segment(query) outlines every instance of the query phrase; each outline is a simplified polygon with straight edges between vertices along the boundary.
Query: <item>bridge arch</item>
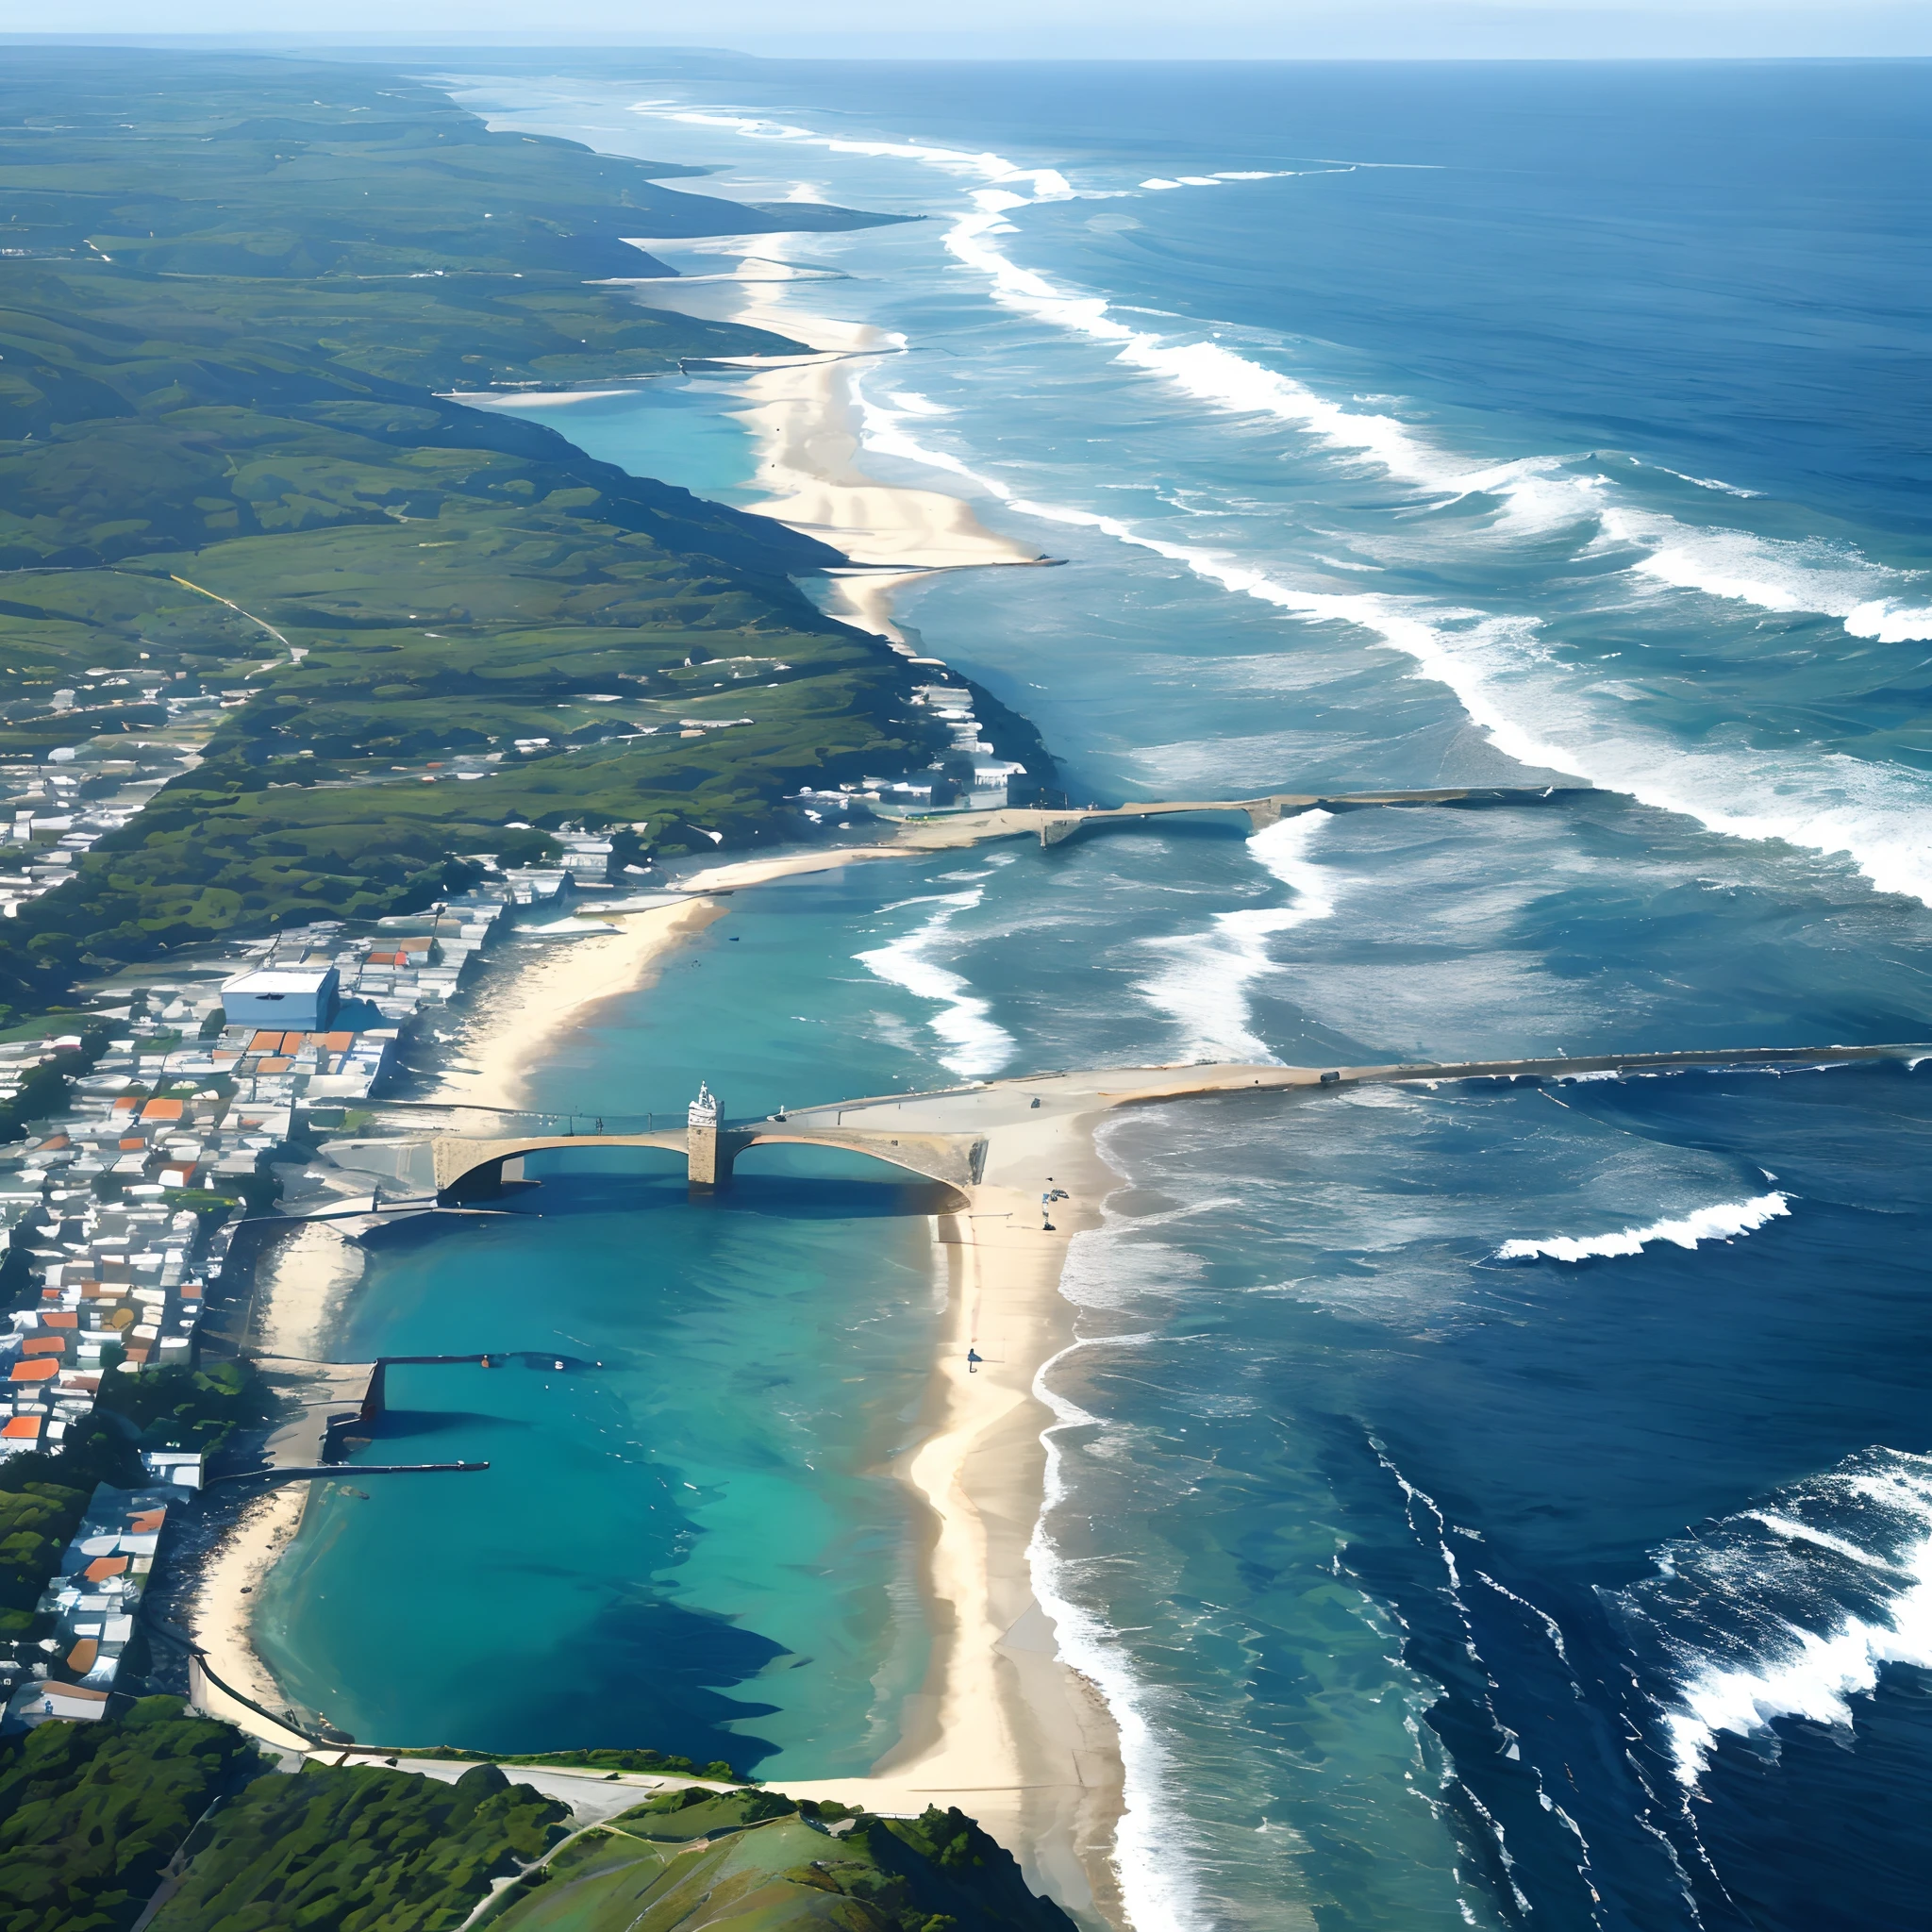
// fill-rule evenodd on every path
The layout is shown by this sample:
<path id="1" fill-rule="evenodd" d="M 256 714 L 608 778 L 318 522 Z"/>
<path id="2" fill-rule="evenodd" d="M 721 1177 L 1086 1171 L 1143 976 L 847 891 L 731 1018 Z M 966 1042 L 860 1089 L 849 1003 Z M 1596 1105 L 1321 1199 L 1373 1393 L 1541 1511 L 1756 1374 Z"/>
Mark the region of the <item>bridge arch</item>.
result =
<path id="1" fill-rule="evenodd" d="M 981 1136 L 890 1132 L 769 1123 L 745 1127 L 722 1127 L 715 1130 L 715 1154 L 699 1184 L 727 1185 L 736 1158 L 750 1147 L 785 1144 L 824 1147 L 862 1155 L 918 1176 L 963 1191 L 979 1181 L 987 1144 Z M 441 1136 L 432 1143 L 438 1198 L 448 1204 L 491 1197 L 500 1191 L 505 1164 L 533 1153 L 595 1147 L 657 1148 L 684 1157 L 691 1173 L 694 1137 L 681 1129 L 635 1135 L 531 1135 L 489 1139 Z"/>

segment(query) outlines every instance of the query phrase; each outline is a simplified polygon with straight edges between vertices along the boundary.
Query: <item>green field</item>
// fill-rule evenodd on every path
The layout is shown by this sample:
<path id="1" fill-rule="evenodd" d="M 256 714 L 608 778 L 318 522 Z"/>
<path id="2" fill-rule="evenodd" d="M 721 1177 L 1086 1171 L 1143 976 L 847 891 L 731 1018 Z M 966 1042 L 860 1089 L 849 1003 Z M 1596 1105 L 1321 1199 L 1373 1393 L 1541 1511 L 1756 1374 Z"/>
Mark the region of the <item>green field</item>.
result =
<path id="1" fill-rule="evenodd" d="M 833 1807 L 799 1807 L 777 1793 L 734 1793 L 712 1799 L 694 1790 L 653 1801 L 570 1841 L 551 1858 L 539 1882 L 520 1881 L 488 1921 L 499 1932 L 801 1932 L 818 1926 L 848 1932 L 1071 1932 L 1072 1923 L 1058 1907 L 1028 1892 L 1013 1858 L 960 1812 L 930 1808 L 917 1820 L 883 1820 Z"/>
<path id="2" fill-rule="evenodd" d="M 606 278 L 653 270 L 625 234 L 691 235 L 886 220 L 819 206 L 745 207 L 660 186 L 683 168 L 600 157 L 569 142 L 493 132 L 425 84 L 375 69 L 236 57 L 14 48 L 0 93 L 0 758 L 41 758 L 58 744 L 115 750 L 114 740 L 213 732 L 206 762 L 83 858 L 75 880 L 9 921 L 0 1004 L 36 1011 L 87 973 L 245 930 L 412 909 L 464 880 L 468 854 L 525 862 L 551 851 L 546 827 L 620 828 L 625 860 L 784 836 L 783 792 L 929 763 L 942 738 L 908 698 L 915 675 L 878 640 L 824 618 L 794 583 L 838 556 L 775 525 L 596 462 L 537 424 L 446 399 L 441 391 L 647 379 L 683 358 L 795 349 L 762 332 L 652 310 Z M 985 708 L 1018 757 L 1041 769 L 1027 727 Z M 167 700 L 205 695 L 198 726 Z M 689 722 L 751 719 L 693 737 Z M 458 779 L 458 757 L 489 775 Z"/>

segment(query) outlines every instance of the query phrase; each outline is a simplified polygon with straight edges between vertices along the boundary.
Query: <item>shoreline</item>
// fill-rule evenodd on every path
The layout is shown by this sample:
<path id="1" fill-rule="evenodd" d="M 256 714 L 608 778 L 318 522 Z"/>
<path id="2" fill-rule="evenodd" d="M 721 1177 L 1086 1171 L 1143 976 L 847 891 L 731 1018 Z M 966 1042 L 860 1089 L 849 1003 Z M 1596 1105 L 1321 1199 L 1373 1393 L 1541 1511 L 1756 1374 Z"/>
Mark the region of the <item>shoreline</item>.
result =
<path id="1" fill-rule="evenodd" d="M 633 913 L 601 914 L 593 904 L 577 908 L 580 914 L 615 928 L 602 934 L 588 926 L 585 938 L 563 935 L 542 941 L 547 952 L 501 974 L 464 1020 L 457 1054 L 440 1069 L 436 1087 L 422 1096 L 425 1101 L 513 1108 L 527 1096 L 528 1073 L 553 1040 L 587 1024 L 597 1008 L 650 986 L 667 956 L 725 913 L 726 908 L 712 898 L 695 895 L 682 902 Z"/>
<path id="2" fill-rule="evenodd" d="M 744 508 L 842 550 L 857 570 L 829 576 L 828 613 L 883 637 L 908 656 L 913 653 L 892 618 L 892 592 L 927 571 L 974 567 L 1039 566 L 1050 560 L 1031 544 L 987 528 L 967 498 L 940 490 L 880 482 L 862 468 L 861 413 L 848 365 L 899 353 L 901 341 L 871 325 L 791 308 L 787 295 L 827 278 L 794 275 L 779 277 L 734 275 L 705 278 L 698 287 L 681 276 L 639 284 L 642 305 L 769 330 L 806 343 L 812 357 L 762 365 L 744 359 L 746 407 L 730 412 L 751 428 L 758 450 L 752 484 L 766 494 Z"/>
<path id="3" fill-rule="evenodd" d="M 1051 1114 L 990 1131 L 985 1180 L 936 1221 L 939 1250 L 948 1265 L 948 1304 L 922 1419 L 928 1430 L 892 1469 L 924 1501 L 932 1522 L 921 1591 L 931 1620 L 935 1652 L 924 1686 L 904 1706 L 900 1740 L 863 1777 L 786 1782 L 793 1795 L 840 1799 L 889 1813 L 958 1804 L 1015 1855 L 1029 1884 L 1077 1914 L 1087 1925 L 1129 1926 L 1115 1859 L 1115 1840 L 1127 1806 L 1118 1722 L 1102 1689 L 1067 1660 L 1036 1587 L 1034 1557 L 1047 1500 L 1047 1432 L 1061 1420 L 1040 1394 L 1039 1376 L 1077 1341 L 1075 1308 L 1059 1288 L 1072 1240 L 1102 1224 L 1101 1204 L 1121 1179 L 1101 1158 L 1093 1135 L 1108 1107 Z M 1047 1174 L 1073 1197 L 1055 1206 L 1055 1232 L 1041 1228 L 1039 1195 Z M 970 1371 L 966 1352 L 976 1345 L 986 1359 Z"/>
<path id="4" fill-rule="evenodd" d="M 1091 1927 L 1127 1925 L 1113 1854 L 1125 1797 L 1118 1727 L 1103 1691 L 1065 1661 L 1033 1584 L 1033 1551 L 1046 1501 L 1047 1431 L 1059 1419 L 1036 1390 L 1039 1374 L 1074 1341 L 1075 1312 L 1058 1287 L 1070 1240 L 1100 1223 L 1100 1202 L 1118 1181 L 1097 1155 L 1092 1131 L 1110 1104 L 1103 1099 L 1074 1115 L 1058 1109 L 1002 1126 L 992 1138 L 984 1182 L 934 1227 L 949 1290 L 939 1355 L 929 1370 L 919 1441 L 892 1468 L 924 1503 L 932 1527 L 920 1567 L 934 1648 L 924 1685 L 902 1706 L 898 1740 L 863 1778 L 784 1781 L 788 1793 L 841 1797 L 891 1812 L 957 1803 L 1013 1852 L 1033 1888 L 1058 1899 Z M 898 825 L 889 844 L 815 849 L 709 866 L 673 887 L 692 896 L 642 913 L 608 915 L 615 932 L 552 941 L 549 954 L 520 962 L 485 990 L 427 1100 L 513 1108 L 527 1099 L 529 1073 L 552 1041 L 587 1024 L 598 1007 L 648 987 L 667 957 L 728 911 L 716 896 L 813 871 L 957 848 L 1033 829 L 1030 816 L 996 812 Z M 758 370 L 747 381 L 765 499 L 757 510 L 844 548 L 855 561 L 901 567 L 833 577 L 832 611 L 908 649 L 891 621 L 891 591 L 928 569 L 1039 563 L 1039 553 L 984 528 L 961 497 L 878 483 L 858 470 L 859 428 L 848 374 L 836 359 Z M 273 1710 L 287 1700 L 253 1645 L 259 1585 L 300 1527 L 309 1483 L 245 1503 L 193 1591 L 190 1624 L 219 1674 Z M 327 1297 L 350 1241 L 306 1228 L 260 1258 L 272 1274 L 253 1345 L 272 1354 L 325 1356 L 348 1291 Z M 822 347 L 863 351 L 879 340 L 867 326 L 786 312 L 783 330 Z M 772 326 L 779 285 L 711 289 L 737 319 Z M 1042 1173 L 1072 1192 L 1053 1234 L 1034 1224 Z M 206 1686 L 209 1706 L 262 1737 L 277 1728 Z M 976 1342 L 987 1360 L 969 1375 L 965 1350 Z"/>

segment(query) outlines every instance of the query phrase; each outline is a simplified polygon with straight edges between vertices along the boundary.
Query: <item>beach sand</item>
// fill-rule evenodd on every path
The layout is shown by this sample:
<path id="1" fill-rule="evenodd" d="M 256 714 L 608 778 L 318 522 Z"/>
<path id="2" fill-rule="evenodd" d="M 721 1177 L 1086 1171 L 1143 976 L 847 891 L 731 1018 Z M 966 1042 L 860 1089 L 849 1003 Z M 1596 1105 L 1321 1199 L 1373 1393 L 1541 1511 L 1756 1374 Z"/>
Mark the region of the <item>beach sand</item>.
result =
<path id="1" fill-rule="evenodd" d="M 1041 819 L 1052 816 L 1035 808 L 1016 807 L 901 821 L 887 842 L 870 845 L 802 849 L 767 858 L 732 861 L 710 867 L 679 883 L 681 889 L 696 893 L 726 892 L 785 877 L 834 869 L 849 864 L 969 847 L 992 840 L 1036 835 Z"/>
<path id="2" fill-rule="evenodd" d="M 1117 1730 L 1100 1692 L 1059 1657 L 1053 1625 L 1035 1597 L 1028 1552 L 1041 1510 L 1049 1409 L 1035 1391 L 1035 1377 L 1073 1339 L 1073 1311 L 1058 1290 L 1068 1240 L 1093 1224 L 1112 1178 L 1093 1149 L 1092 1131 L 1110 1100 L 1070 1091 L 1050 1110 L 1022 1114 L 1024 1099 L 999 1108 L 983 1184 L 937 1227 L 949 1290 L 945 1337 L 927 1389 L 924 1434 L 898 1470 L 932 1511 L 925 1591 L 935 1624 L 934 1659 L 922 1693 L 908 1702 L 902 1740 L 867 1777 L 785 1787 L 900 1812 L 957 1803 L 1015 1852 L 1034 1887 L 1053 1893 L 1091 1926 L 1125 1925 L 1111 1855 L 1124 1795 Z M 926 569 L 1039 563 L 1031 547 L 987 530 L 958 496 L 881 484 L 863 474 L 851 363 L 824 358 L 759 369 L 744 382 L 767 499 L 756 508 L 886 570 L 837 576 L 833 612 L 904 644 L 891 619 L 891 591 Z M 1013 810 L 904 824 L 890 844 L 803 852 L 706 868 L 690 879 L 691 900 L 613 919 L 615 933 L 564 940 L 486 991 L 466 1030 L 461 1057 L 428 1098 L 512 1107 L 525 1100 L 527 1073 L 552 1040 L 583 1024 L 596 1005 L 646 985 L 664 956 L 725 911 L 711 896 L 828 867 L 958 847 L 1033 831 L 1037 814 Z M 247 1642 L 255 1590 L 299 1521 L 306 1485 L 251 1505 L 210 1565 L 193 1607 L 193 1626 L 218 1674 L 272 1709 L 283 1701 Z M 750 283 L 650 295 L 664 305 L 729 315 L 849 356 L 894 346 L 860 325 L 772 309 L 773 286 Z M 259 1320 L 262 1345 L 289 1355 L 312 1337 L 336 1270 L 319 1243 L 291 1254 L 290 1286 L 273 1291 Z M 1058 1232 L 1041 1231 L 1038 1196 L 1047 1172 L 1074 1197 L 1056 1208 Z M 275 1729 L 208 1689 L 209 1705 L 260 1735 Z M 969 1375 L 965 1351 L 975 1344 L 986 1361 Z"/>
<path id="3" fill-rule="evenodd" d="M 493 975 L 465 1024 L 460 1059 L 445 1068 L 426 1099 L 471 1102 L 481 1106 L 516 1107 L 527 1100 L 527 1074 L 552 1041 L 587 1024 L 593 1008 L 648 985 L 664 956 L 721 916 L 725 908 L 711 899 L 694 898 L 636 913 L 598 914 L 594 906 L 586 911 L 616 929 L 584 938 L 557 937 L 543 941 L 545 952 L 516 970 Z"/>
<path id="4" fill-rule="evenodd" d="M 1034 1889 L 1047 1891 L 1089 1924 L 1128 1925 L 1112 1857 L 1117 1827 L 1127 1804 L 1117 1724 L 1098 1689 L 1061 1657 L 1054 1622 L 1037 1599 L 1030 1556 L 1044 1502 L 1045 1432 L 1057 1419 L 1037 1391 L 1041 1373 L 1074 1341 L 1074 1311 L 1058 1288 L 1069 1241 L 1101 1224 L 1103 1201 L 1117 1180 L 1096 1152 L 1096 1129 L 1120 1106 L 1262 1088 L 1320 1089 L 1314 1069 L 1231 1065 L 1107 1069 L 992 1083 L 976 1089 L 792 1112 L 794 1125 L 824 1113 L 852 1124 L 985 1136 L 984 1178 L 939 1225 L 949 1265 L 949 1309 L 926 1407 L 929 1428 L 900 1472 L 926 1500 L 935 1521 L 926 1581 L 935 1624 L 935 1653 L 922 1694 L 909 1702 L 902 1741 L 863 1778 L 785 1785 L 795 1795 L 841 1798 L 887 1812 L 958 1804 L 1014 1852 Z M 1063 1188 L 1072 1198 L 1052 1204 L 1053 1233 L 1043 1230 L 1041 1195 Z M 969 1374 L 969 1345 L 987 1359 Z"/>
<path id="5" fill-rule="evenodd" d="M 927 1433 L 896 1471 L 926 1501 L 934 1521 L 924 1587 L 933 1624 L 934 1655 L 922 1693 L 907 1701 L 901 1741 L 863 1778 L 785 1784 L 793 1795 L 839 1798 L 890 1813 L 958 1805 L 1014 1853 L 1033 1889 L 1048 1892 L 1088 1924 L 1126 1925 L 1111 1857 L 1123 1803 L 1123 1766 L 1114 1719 L 1096 1688 L 1060 1658 L 1054 1625 L 1035 1595 L 1029 1555 L 1043 1501 L 1046 1455 L 1041 1434 L 1056 1419 L 1034 1388 L 1041 1369 L 1074 1341 L 1073 1310 L 1058 1288 L 1069 1240 L 1100 1221 L 1099 1205 L 1115 1179 L 1093 1150 L 1093 1119 L 1057 1114 L 991 1136 L 987 1183 L 973 1189 L 958 1212 L 938 1219 L 949 1289 L 947 1316 L 926 1403 Z M 1074 1199 L 1055 1205 L 1055 1231 L 1043 1232 L 1039 1195 L 1048 1173 Z M 969 1346 L 986 1359 L 970 1371 Z"/>
<path id="6" fill-rule="evenodd" d="M 752 372 L 741 379 L 746 407 L 733 412 L 752 429 L 758 448 L 756 483 L 766 497 L 746 507 L 842 550 L 855 565 L 877 567 L 832 575 L 828 612 L 904 646 L 906 641 L 891 619 L 891 592 L 912 577 L 934 569 L 1041 564 L 1046 559 L 1032 544 L 988 530 L 960 494 L 879 482 L 861 467 L 861 413 L 853 388 L 856 374 L 900 351 L 901 341 L 869 325 L 791 307 L 805 278 L 773 277 L 771 260 L 751 257 L 739 264 L 742 279 L 724 277 L 693 288 L 656 282 L 640 286 L 641 298 L 655 306 L 769 329 L 810 345 L 817 357 L 771 362 L 731 358 Z"/>
<path id="7" fill-rule="evenodd" d="M 335 1224 L 320 1222 L 293 1224 L 288 1232 L 271 1235 L 274 1244 L 258 1256 L 250 1346 L 253 1353 L 311 1360 L 325 1360 L 346 1302 L 362 1276 L 365 1258 L 362 1249 Z"/>
<path id="8" fill-rule="evenodd" d="M 272 1711 L 286 1708 L 286 1698 L 254 1650 L 251 1629 L 262 1582 L 299 1527 L 309 1491 L 309 1484 L 297 1481 L 245 1502 L 226 1536 L 207 1559 L 185 1614 L 189 1630 L 215 1675 L 242 1695 Z M 195 1702 L 211 1714 L 284 1749 L 307 1750 L 310 1740 L 251 1709 L 196 1673 Z"/>

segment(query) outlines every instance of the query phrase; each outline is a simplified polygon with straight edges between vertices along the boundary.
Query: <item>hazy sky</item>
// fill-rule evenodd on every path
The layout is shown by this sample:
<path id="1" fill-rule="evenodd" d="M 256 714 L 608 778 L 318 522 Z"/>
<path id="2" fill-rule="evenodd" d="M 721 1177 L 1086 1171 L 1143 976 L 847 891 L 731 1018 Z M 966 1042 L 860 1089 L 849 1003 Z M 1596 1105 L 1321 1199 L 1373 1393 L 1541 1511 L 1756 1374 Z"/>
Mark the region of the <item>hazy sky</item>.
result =
<path id="1" fill-rule="evenodd" d="M 1057 56 L 1103 54 L 1135 58 L 1531 58 L 1932 56 L 1932 6 L 1814 0 L 1682 0 L 1682 4 L 1604 4 L 1604 0 L 1521 0 L 1512 5 L 1470 4 L 1470 0 L 1371 0 L 1357 6 L 1321 0 L 989 0 L 908 8 L 904 0 L 723 0 L 681 7 L 637 0 L 283 0 L 272 12 L 248 0 L 0 0 L 0 32 L 41 35 L 257 36 L 271 19 L 278 37 L 346 36 L 651 42 L 727 46 L 759 54 Z"/>

